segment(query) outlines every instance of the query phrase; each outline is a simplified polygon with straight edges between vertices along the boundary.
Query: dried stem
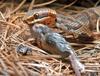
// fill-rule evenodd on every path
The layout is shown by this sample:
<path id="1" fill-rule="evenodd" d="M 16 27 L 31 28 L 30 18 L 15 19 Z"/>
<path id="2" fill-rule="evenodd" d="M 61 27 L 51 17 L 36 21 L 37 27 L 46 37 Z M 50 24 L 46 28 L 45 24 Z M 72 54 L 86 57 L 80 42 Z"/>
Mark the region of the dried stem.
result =
<path id="1" fill-rule="evenodd" d="M 31 11 L 34 5 L 35 1 L 36 0 L 32 0 L 29 7 L 28 12 L 30 9 Z"/>
<path id="2" fill-rule="evenodd" d="M 94 7 L 96 7 L 100 2 L 100 0 L 99 0 L 95 3 Z"/>
<path id="3" fill-rule="evenodd" d="M 77 0 L 74 0 L 73 2 L 67 5 L 66 5 L 59 10 L 62 10 L 71 6 L 77 2 Z"/>
<path id="4" fill-rule="evenodd" d="M 16 10 L 14 10 L 9 14 L 12 14 L 19 10 L 23 5 L 26 1 L 27 0 L 23 0 L 15 9 Z"/>
<path id="5" fill-rule="evenodd" d="M 51 0 L 51 1 L 40 4 L 37 4 L 32 7 L 42 7 L 50 4 L 56 1 L 57 0 Z"/>
<path id="6" fill-rule="evenodd" d="M 100 33 L 100 28 L 99 30 L 100 23 L 99 25 L 100 21 L 100 16 L 97 20 L 96 29 L 97 33 Z"/>

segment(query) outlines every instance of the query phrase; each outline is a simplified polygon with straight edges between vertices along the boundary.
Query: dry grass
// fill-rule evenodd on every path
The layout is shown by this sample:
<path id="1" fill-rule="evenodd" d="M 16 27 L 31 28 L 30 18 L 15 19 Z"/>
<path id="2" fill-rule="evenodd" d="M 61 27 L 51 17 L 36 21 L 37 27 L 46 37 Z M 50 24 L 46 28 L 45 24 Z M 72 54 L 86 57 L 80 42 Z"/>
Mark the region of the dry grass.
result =
<path id="1" fill-rule="evenodd" d="M 47 53 L 43 50 L 39 48 L 35 45 L 34 39 L 35 38 L 31 37 L 30 31 L 27 25 L 28 24 L 23 23 L 22 19 L 25 14 L 25 12 L 23 12 L 22 8 L 24 8 L 24 9 L 29 7 L 30 10 L 32 7 L 36 7 L 34 6 L 36 5 L 32 6 L 33 0 L 32 3 L 28 4 L 24 4 L 26 0 L 23 0 L 19 5 L 14 3 L 15 4 L 4 1 L 3 4 L 1 0 L 0 5 L 0 10 L 3 12 L 0 12 L 0 75 L 11 76 L 74 76 L 74 73 L 69 63 L 61 60 L 61 58 L 59 61 L 60 56 L 56 55 L 51 55 Z M 71 43 L 73 47 L 74 46 L 79 47 L 76 51 L 81 62 L 85 65 L 86 69 L 86 73 L 81 76 L 100 76 L 100 42 L 98 39 L 91 44 L 85 44 Z M 18 45 L 19 45 L 22 44 L 31 48 L 32 48 L 32 52 L 26 55 L 22 55 L 18 53 L 17 53 L 16 49 Z M 43 6 L 46 4 L 40 4 L 39 7 L 43 5 Z M 74 11 L 75 10 L 71 11 L 70 10 L 69 14 Z M 56 1 L 57 0 L 52 0 L 52 2 Z M 18 6 L 16 7 L 11 7 L 13 6 Z M 12 9 L 16 8 L 15 9 L 15 10 Z M 78 13 L 80 11 L 79 9 Z"/>

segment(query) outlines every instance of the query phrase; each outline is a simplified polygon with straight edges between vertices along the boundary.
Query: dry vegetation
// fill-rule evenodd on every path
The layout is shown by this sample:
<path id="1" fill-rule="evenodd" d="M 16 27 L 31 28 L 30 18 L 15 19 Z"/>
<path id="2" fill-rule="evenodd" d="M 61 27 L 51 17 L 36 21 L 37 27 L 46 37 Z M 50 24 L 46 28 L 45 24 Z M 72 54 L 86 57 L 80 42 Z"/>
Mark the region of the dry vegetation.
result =
<path id="1" fill-rule="evenodd" d="M 48 6 L 49 7 L 54 9 L 60 13 L 63 13 L 64 15 L 80 13 L 80 11 L 81 11 L 88 8 L 89 7 L 94 7 L 98 5 L 100 1 L 100 0 L 97 0 L 99 1 L 93 3 L 92 0 L 86 0 L 89 1 L 91 4 L 92 5 L 87 7 L 77 6 L 72 6 L 79 0 L 71 1 L 73 0 L 68 0 L 73 2 L 72 3 L 63 5 L 64 4 L 59 4 L 60 0 L 58 2 L 54 3 L 52 3 L 58 0 L 49 0 L 49 2 L 45 2 L 41 0 L 41 2 L 37 2 L 40 0 L 37 0 L 35 3 L 35 0 L 33 0 L 29 2 L 25 0 L 21 0 L 17 1 L 13 0 L 5 1 L 7 0 L 1 0 L 0 3 L 0 75 L 10 76 L 74 76 L 74 74 L 73 70 L 70 65 L 68 61 L 63 61 L 62 59 L 58 59 L 61 57 L 57 55 L 52 55 L 37 47 L 37 46 L 35 43 L 34 38 L 31 37 L 30 31 L 27 25 L 22 20 L 23 16 L 25 15 L 27 11 L 32 9 L 33 8 L 38 7 L 42 7 L 48 5 L 54 5 L 54 7 Z M 75 48 L 79 58 L 80 58 L 80 61 L 85 65 L 86 69 L 86 73 L 81 76 L 100 76 L 100 43 L 99 36 L 96 36 L 96 38 L 93 42 L 85 44 L 73 42 L 70 41 L 71 45 Z M 27 55 L 23 55 L 19 53 L 18 54 L 16 48 L 21 44 L 22 44 L 31 48 L 32 50 Z M 99 32 L 99 28 L 98 31 L 95 33 Z M 63 10 L 66 9 L 65 11 Z M 58 31 L 60 30 L 55 30 Z M 65 36 L 68 37 L 70 36 Z M 59 7 L 59 11 L 58 9 Z M 68 12 L 65 12 L 66 11 Z"/>

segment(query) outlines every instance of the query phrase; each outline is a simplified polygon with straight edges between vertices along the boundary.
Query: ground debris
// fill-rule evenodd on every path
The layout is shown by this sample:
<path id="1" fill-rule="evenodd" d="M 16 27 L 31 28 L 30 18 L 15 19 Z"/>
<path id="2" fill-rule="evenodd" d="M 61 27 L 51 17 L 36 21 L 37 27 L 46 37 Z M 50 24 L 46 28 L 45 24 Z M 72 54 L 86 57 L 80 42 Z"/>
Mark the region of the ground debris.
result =
<path id="1" fill-rule="evenodd" d="M 71 3 L 72 0 L 68 1 L 72 4 L 67 6 L 66 5 L 67 4 L 60 4 L 59 2 L 62 0 L 51 0 L 50 2 L 49 2 L 41 4 L 35 4 L 34 0 L 31 1 L 33 2 L 29 2 L 26 0 L 22 0 L 22 3 L 21 0 L 14 2 L 16 0 L 11 0 L 11 2 L 5 0 L 1 0 L 0 3 L 0 75 L 11 76 L 51 76 L 74 76 L 74 74 L 73 70 L 70 65 L 68 61 L 65 61 L 61 60 L 59 55 L 53 55 L 49 54 L 43 50 L 38 47 L 37 46 L 33 37 L 31 36 L 30 31 L 27 25 L 27 24 L 24 23 L 22 19 L 28 9 L 31 9 L 35 7 L 39 7 L 46 6 L 50 7 L 54 9 L 60 13 L 67 16 L 68 15 L 80 13 L 83 9 L 87 9 L 87 7 L 96 6 L 99 4 L 99 0 L 96 2 L 93 0 L 88 0 L 91 5 L 86 7 L 84 6 L 82 2 L 86 1 L 85 0 L 81 2 L 78 0 L 75 0 L 75 1 Z M 77 53 L 80 60 L 85 66 L 86 67 L 86 71 L 85 75 L 83 72 L 82 76 L 100 76 L 100 43 L 99 36 L 96 40 L 88 44 L 84 44 L 75 42 L 74 43 L 70 41 L 71 45 L 76 49 L 76 53 Z M 16 50 L 16 48 L 21 44 L 30 48 L 31 48 L 31 54 L 21 55 L 18 54 Z M 80 4 L 81 6 L 74 6 L 75 2 L 76 4 L 76 5 Z M 54 30 L 56 29 L 57 32 L 59 32 L 59 29 L 55 28 Z M 37 0 L 36 3 L 39 3 L 39 1 Z M 56 1 L 58 2 L 58 3 L 53 3 Z M 46 1 L 48 0 L 44 0 L 41 2 Z M 55 5 L 53 8 L 52 5 Z M 76 2 L 78 1 L 78 3 Z M 18 3 L 20 2 L 20 4 Z M 59 7 L 57 7 L 58 5 Z M 57 9 L 59 8 L 59 10 Z M 66 12 L 67 10 L 67 14 Z M 26 48 L 25 50 L 27 50 Z M 33 4 L 35 5 L 32 5 Z M 67 8 L 69 9 L 66 9 Z"/>

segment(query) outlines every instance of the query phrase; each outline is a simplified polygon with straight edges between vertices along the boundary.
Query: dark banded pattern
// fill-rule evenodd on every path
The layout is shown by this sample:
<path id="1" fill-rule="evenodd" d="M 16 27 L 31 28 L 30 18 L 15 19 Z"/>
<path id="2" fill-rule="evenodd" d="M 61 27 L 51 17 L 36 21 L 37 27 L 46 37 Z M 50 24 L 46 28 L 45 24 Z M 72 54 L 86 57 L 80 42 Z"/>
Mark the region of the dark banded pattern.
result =
<path id="1" fill-rule="evenodd" d="M 58 19 L 57 20 L 58 24 L 57 27 L 60 28 L 66 32 L 69 31 L 73 33 L 76 38 L 79 36 L 77 35 L 84 34 L 88 34 L 86 35 L 91 36 L 94 29 L 95 27 L 96 29 L 96 24 L 98 19 L 100 15 L 100 6 L 98 7 L 92 8 L 85 10 L 80 13 L 75 15 L 69 16 L 58 15 L 57 17 Z M 61 18 L 58 18 L 59 17 Z"/>

